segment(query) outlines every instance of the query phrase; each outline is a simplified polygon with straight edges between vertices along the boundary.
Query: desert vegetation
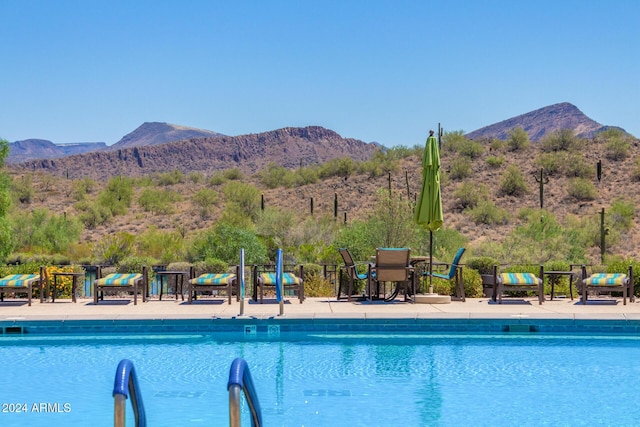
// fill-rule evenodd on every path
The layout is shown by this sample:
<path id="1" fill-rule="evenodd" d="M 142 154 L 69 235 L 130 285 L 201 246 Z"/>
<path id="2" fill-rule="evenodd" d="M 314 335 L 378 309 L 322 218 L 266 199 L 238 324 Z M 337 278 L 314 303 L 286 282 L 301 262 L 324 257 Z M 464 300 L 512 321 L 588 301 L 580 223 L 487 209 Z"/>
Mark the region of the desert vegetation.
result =
<path id="1" fill-rule="evenodd" d="M 45 262 L 52 264 L 103 264 L 124 265 L 185 263 L 209 263 L 221 266 L 237 263 L 239 249 L 244 247 L 248 263 L 263 263 L 273 259 L 276 248 L 283 248 L 289 261 L 309 265 L 340 264 L 337 247 L 348 247 L 356 259 L 369 259 L 376 247 L 407 246 L 415 253 L 428 253 L 428 234 L 413 223 L 413 207 L 420 187 L 422 146 L 380 149 L 367 161 L 338 158 L 323 164 L 287 169 L 274 162 L 253 175 L 235 168 L 207 173 L 171 171 L 144 177 L 115 176 L 106 182 L 5 169 L 0 177 L 0 259 L 6 263 Z M 449 261 L 459 246 L 467 247 L 466 262 L 473 266 L 476 259 L 490 259 L 500 263 L 536 265 L 557 263 L 622 265 L 635 262 L 640 242 L 634 214 L 640 198 L 637 182 L 640 178 L 640 150 L 638 141 L 611 129 L 590 140 L 581 140 L 567 130 L 560 131 L 537 143 L 532 143 L 516 128 L 507 141 L 492 140 L 472 141 L 465 138 L 462 130 L 445 134 L 442 140 L 442 190 L 445 218 L 444 227 L 434 234 L 434 258 Z M 536 179 L 542 168 L 549 179 L 544 191 L 544 210 L 540 208 Z M 601 257 L 601 209 L 605 209 L 606 246 Z M 7 141 L 0 141 L 0 156 L 7 157 Z M 596 174 L 596 162 L 601 161 L 601 177 Z M 477 278 L 469 276 L 472 288 Z"/>

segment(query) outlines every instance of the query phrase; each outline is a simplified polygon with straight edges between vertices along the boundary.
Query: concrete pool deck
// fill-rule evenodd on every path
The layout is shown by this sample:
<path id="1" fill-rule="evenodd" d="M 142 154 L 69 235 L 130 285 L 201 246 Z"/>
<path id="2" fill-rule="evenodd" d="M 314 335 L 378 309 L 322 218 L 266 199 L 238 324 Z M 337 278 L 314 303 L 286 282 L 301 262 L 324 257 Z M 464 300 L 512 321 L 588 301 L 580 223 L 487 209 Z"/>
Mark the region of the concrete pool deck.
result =
<path id="1" fill-rule="evenodd" d="M 621 298 L 595 298 L 583 305 L 578 298 L 556 298 L 552 301 L 548 299 L 540 306 L 536 298 L 518 299 L 506 299 L 501 306 L 487 298 L 468 298 L 466 302 L 454 301 L 449 304 L 411 304 L 399 300 L 389 303 L 339 300 L 326 298 L 307 298 L 302 305 L 296 299 L 286 300 L 283 318 L 296 319 L 510 319 L 515 318 L 581 320 L 640 320 L 640 302 L 628 302 L 624 306 Z M 65 320 L 182 319 L 231 319 L 239 317 L 241 303 L 234 301 L 230 306 L 224 298 L 207 298 L 196 301 L 192 304 L 170 298 L 161 301 L 154 299 L 144 303 L 139 299 L 136 306 L 131 299 L 113 297 L 94 305 L 93 300 L 80 298 L 75 304 L 69 299 L 58 299 L 54 302 L 33 301 L 30 307 L 24 299 L 6 299 L 0 303 L 0 321 L 13 320 Z M 244 305 L 244 316 L 259 319 L 278 318 L 279 305 L 271 299 L 262 304 L 246 299 Z"/>

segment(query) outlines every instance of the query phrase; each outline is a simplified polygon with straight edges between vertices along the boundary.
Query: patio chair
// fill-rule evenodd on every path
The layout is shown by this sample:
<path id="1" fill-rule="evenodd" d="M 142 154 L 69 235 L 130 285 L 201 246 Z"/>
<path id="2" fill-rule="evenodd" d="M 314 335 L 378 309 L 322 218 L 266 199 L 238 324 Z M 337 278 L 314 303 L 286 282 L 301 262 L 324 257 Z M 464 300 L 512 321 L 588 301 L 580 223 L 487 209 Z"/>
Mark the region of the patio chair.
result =
<path id="1" fill-rule="evenodd" d="M 195 278 L 195 270 L 193 266 L 190 269 L 190 275 L 188 297 L 188 303 L 191 304 L 193 300 L 197 298 L 197 293 L 201 293 L 206 291 L 223 290 L 225 291 L 228 297 L 228 304 L 231 304 L 233 291 L 236 290 L 236 300 L 239 301 L 238 281 L 239 273 L 239 266 L 236 266 L 236 274 L 226 273 L 205 273 Z"/>
<path id="2" fill-rule="evenodd" d="M 541 264 L 538 277 L 531 273 L 510 273 L 508 272 L 497 274 L 497 266 L 495 266 L 493 271 L 495 287 L 494 288 L 493 301 L 496 301 L 496 295 L 497 293 L 498 303 L 502 305 L 502 296 L 505 291 L 525 291 L 537 293 L 540 306 L 544 300 L 544 293 L 543 286 L 544 268 Z"/>
<path id="3" fill-rule="evenodd" d="M 396 282 L 396 288 L 387 296 L 385 291 L 383 291 L 383 298 L 385 302 L 393 301 L 402 288 L 404 293 L 405 301 L 407 300 L 409 295 L 413 293 L 414 268 L 410 262 L 410 248 L 376 248 L 376 261 L 375 265 L 369 265 L 368 282 L 369 301 L 371 302 L 373 297 L 373 285 L 375 283 L 377 299 L 380 294 L 379 286 L 381 282 Z"/>
<path id="4" fill-rule="evenodd" d="M 368 265 L 369 263 L 362 262 L 358 263 L 354 262 L 353 258 L 350 252 L 347 248 L 339 248 L 338 250 L 342 257 L 345 264 L 341 269 L 341 273 L 345 271 L 349 280 L 349 286 L 347 296 L 348 301 L 352 301 L 353 289 L 355 280 L 363 280 L 368 279 L 369 275 L 368 270 L 365 272 L 358 272 L 358 265 Z M 340 300 L 341 288 L 342 281 L 340 279 L 337 295 L 337 299 Z"/>
<path id="5" fill-rule="evenodd" d="M 146 302 L 146 289 L 148 282 L 148 276 L 147 267 L 143 265 L 142 273 L 113 273 L 101 278 L 101 268 L 98 267 L 94 284 L 94 304 L 97 305 L 99 300 L 104 300 L 104 296 L 105 292 L 110 293 L 117 293 L 125 290 L 129 290 L 133 291 L 133 295 L 134 305 L 137 305 L 137 296 L 139 292 L 142 296 L 143 302 Z"/>
<path id="6" fill-rule="evenodd" d="M 6 276 L 0 279 L 0 301 L 4 301 L 4 293 L 17 293 L 26 292 L 28 301 L 28 306 L 31 306 L 33 291 L 34 287 L 39 288 L 40 292 L 40 302 L 43 303 L 44 299 L 44 284 L 46 276 L 46 269 L 42 266 L 41 266 L 38 274 L 14 274 Z"/>
<path id="7" fill-rule="evenodd" d="M 450 264 L 438 262 L 439 263 L 433 263 L 433 266 L 449 268 L 447 275 L 438 273 L 426 271 L 421 275 L 428 277 L 430 276 L 447 280 L 451 280 L 455 278 L 456 286 L 456 294 L 457 298 L 464 302 L 465 300 L 465 294 L 462 269 L 464 267 L 459 263 L 465 251 L 465 248 L 459 248 L 453 260 Z"/>
<path id="8" fill-rule="evenodd" d="M 582 274 L 581 287 L 581 298 L 582 304 L 586 304 L 588 295 L 588 291 L 595 291 L 599 293 L 604 293 L 621 292 L 623 296 L 623 305 L 626 305 L 627 296 L 632 303 L 634 300 L 634 294 L 633 271 L 630 265 L 628 269 L 628 274 L 618 273 L 596 273 L 587 277 L 586 266 L 582 265 L 581 270 Z"/>
<path id="9" fill-rule="evenodd" d="M 254 265 L 253 277 L 254 285 L 254 301 L 256 298 L 256 291 L 259 291 L 260 300 L 260 304 L 263 304 L 264 294 L 265 288 L 273 288 L 275 291 L 276 283 L 276 279 L 275 266 L 269 265 L 263 267 L 263 271 L 259 271 L 259 265 Z M 292 290 L 296 293 L 301 304 L 304 300 L 304 274 L 303 265 L 299 265 L 299 275 L 296 275 L 292 270 L 283 272 L 283 286 L 285 293 L 287 289 Z"/>

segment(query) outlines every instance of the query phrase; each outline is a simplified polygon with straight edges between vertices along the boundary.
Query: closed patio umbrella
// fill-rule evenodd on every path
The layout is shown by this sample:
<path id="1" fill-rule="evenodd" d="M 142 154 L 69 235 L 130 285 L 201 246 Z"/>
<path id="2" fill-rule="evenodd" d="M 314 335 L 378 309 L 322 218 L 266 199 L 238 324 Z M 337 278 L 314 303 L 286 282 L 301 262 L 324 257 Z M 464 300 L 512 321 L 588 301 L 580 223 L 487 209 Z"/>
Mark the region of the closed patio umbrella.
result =
<path id="1" fill-rule="evenodd" d="M 427 140 L 423 156 L 422 184 L 415 210 L 414 219 L 418 225 L 429 231 L 430 240 L 429 247 L 429 272 L 433 273 L 433 232 L 438 230 L 443 225 L 443 216 L 440 186 L 440 160 L 438 144 L 436 139 L 433 135 L 434 131 L 432 129 Z M 432 275 L 430 275 L 429 293 L 433 293 Z"/>

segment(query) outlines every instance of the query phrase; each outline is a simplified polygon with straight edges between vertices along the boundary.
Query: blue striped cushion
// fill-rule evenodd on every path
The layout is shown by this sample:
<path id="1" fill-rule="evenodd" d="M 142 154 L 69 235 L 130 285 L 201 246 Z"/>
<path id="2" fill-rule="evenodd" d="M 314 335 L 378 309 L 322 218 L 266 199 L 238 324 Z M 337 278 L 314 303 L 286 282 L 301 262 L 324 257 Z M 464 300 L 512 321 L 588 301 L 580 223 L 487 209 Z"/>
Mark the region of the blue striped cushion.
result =
<path id="1" fill-rule="evenodd" d="M 104 278 L 98 279 L 98 286 L 133 286 L 137 280 L 142 279 L 142 274 L 136 273 L 124 274 L 115 273 L 105 276 Z"/>
<path id="2" fill-rule="evenodd" d="M 538 285 L 538 278 L 534 274 L 528 273 L 501 273 L 500 276 L 501 283 L 505 285 Z"/>
<path id="3" fill-rule="evenodd" d="M 0 286 L 5 287 L 26 287 L 30 283 L 39 280 L 40 275 L 34 274 L 14 274 L 6 276 L 0 280 Z"/>
<path id="4" fill-rule="evenodd" d="M 595 286 L 623 286 L 627 279 L 627 275 L 619 273 L 610 274 L 602 273 L 597 273 L 599 274 L 594 274 L 585 280 L 585 284 Z"/>
<path id="5" fill-rule="evenodd" d="M 227 285 L 231 281 L 235 279 L 235 274 L 225 273 L 209 273 L 207 274 L 203 274 L 196 278 L 189 281 L 193 284 L 200 285 Z"/>
<path id="6" fill-rule="evenodd" d="M 283 285 L 299 285 L 302 281 L 302 279 L 298 277 L 291 273 L 283 273 Z M 268 285 L 276 285 L 276 273 L 261 273 L 260 276 L 263 284 Z"/>

